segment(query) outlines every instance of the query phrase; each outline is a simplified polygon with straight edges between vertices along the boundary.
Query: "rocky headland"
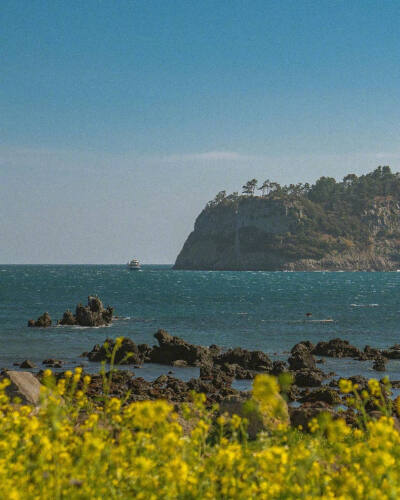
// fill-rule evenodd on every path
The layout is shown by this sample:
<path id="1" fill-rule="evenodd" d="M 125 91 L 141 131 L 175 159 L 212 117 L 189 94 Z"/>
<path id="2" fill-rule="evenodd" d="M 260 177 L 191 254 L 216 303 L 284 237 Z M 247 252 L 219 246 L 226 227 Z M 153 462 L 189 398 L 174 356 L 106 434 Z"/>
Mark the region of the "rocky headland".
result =
<path id="1" fill-rule="evenodd" d="M 380 167 L 373 172 L 361 177 L 350 174 L 340 183 L 331 178 L 323 177 L 312 186 L 305 184 L 281 186 L 275 183 L 264 183 L 263 195 L 256 196 L 256 179 L 246 184 L 242 195 L 221 192 L 209 203 L 196 219 L 194 230 L 187 239 L 175 262 L 174 269 L 205 270 L 281 270 L 296 271 L 337 270 L 358 271 L 362 270 L 391 271 L 400 268 L 400 177 L 390 172 L 390 167 Z"/>

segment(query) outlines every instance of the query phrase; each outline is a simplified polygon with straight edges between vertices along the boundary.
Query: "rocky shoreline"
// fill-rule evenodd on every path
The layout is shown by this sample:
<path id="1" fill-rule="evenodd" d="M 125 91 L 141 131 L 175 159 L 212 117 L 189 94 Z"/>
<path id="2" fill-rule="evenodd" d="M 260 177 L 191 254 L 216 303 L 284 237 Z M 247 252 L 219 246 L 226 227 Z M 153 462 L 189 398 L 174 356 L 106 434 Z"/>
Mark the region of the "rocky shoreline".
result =
<path id="1" fill-rule="evenodd" d="M 220 409 L 238 413 L 251 395 L 250 391 L 240 391 L 232 386 L 235 380 L 252 380 L 259 374 L 263 373 L 278 376 L 289 374 L 292 383 L 285 393 L 288 404 L 288 412 L 292 425 L 306 428 L 309 421 L 322 412 L 328 412 L 334 417 L 343 416 L 349 424 L 355 424 L 356 418 L 353 410 L 346 407 L 346 398 L 339 391 L 338 378 L 334 372 L 327 373 L 316 366 L 325 362 L 325 358 L 349 358 L 360 361 L 373 360 L 373 369 L 378 372 L 385 371 L 387 360 L 400 358 L 400 345 L 396 344 L 387 349 L 378 349 L 366 345 L 362 350 L 343 339 L 336 338 L 314 344 L 306 340 L 298 343 L 292 347 L 287 360 L 272 360 L 264 351 L 251 351 L 238 347 L 225 350 L 217 345 L 203 346 L 192 344 L 160 328 L 154 335 L 157 345 L 138 344 L 126 337 L 116 339 L 108 338 L 101 344 L 95 344 L 91 350 L 81 354 L 91 362 L 102 362 L 110 371 L 106 375 L 109 384 L 107 397 L 119 397 L 127 402 L 164 399 L 178 406 L 182 403 L 191 403 L 194 392 L 204 394 L 208 408 L 218 402 Z M 88 306 L 77 304 L 75 315 L 67 309 L 58 325 L 104 326 L 112 322 L 114 309 L 110 307 L 104 308 L 98 296 L 88 296 Z M 139 369 L 144 363 L 154 363 L 177 368 L 196 367 L 200 369 L 199 377 L 185 381 L 175 376 L 171 370 L 152 381 L 139 377 L 130 369 L 117 369 L 123 365 Z M 104 373 L 92 375 L 88 390 L 88 396 L 96 400 L 104 398 Z M 51 318 L 47 312 L 35 320 L 30 320 L 27 326 L 42 327 L 51 326 Z M 368 379 L 359 375 L 348 378 L 362 390 L 368 387 Z M 63 368 L 63 360 L 49 359 L 42 361 L 45 368 Z M 36 365 L 28 359 L 17 365 L 23 369 L 35 369 Z M 400 388 L 400 381 L 393 381 L 392 388 Z M 376 412 L 377 408 L 370 404 L 369 412 Z M 65 372 L 59 371 L 55 376 L 63 377 Z M 36 374 L 40 381 L 43 370 Z"/>
<path id="2" fill-rule="evenodd" d="M 225 350 L 215 344 L 208 347 L 192 344 L 163 330 L 158 330 L 154 336 L 159 345 L 137 344 L 128 338 L 108 339 L 102 344 L 95 345 L 91 351 L 81 354 L 92 362 L 104 362 L 110 371 L 110 361 L 113 361 L 112 376 L 109 371 L 107 377 L 110 381 L 108 395 L 124 399 L 128 402 L 147 400 L 165 399 L 176 405 L 192 401 L 193 392 L 204 394 L 209 408 L 217 402 L 224 409 L 237 411 L 250 396 L 250 391 L 241 391 L 232 386 L 234 380 L 251 380 L 259 374 L 265 373 L 277 376 L 288 373 L 292 381 L 290 388 L 285 394 L 288 404 L 290 420 L 293 425 L 306 427 L 308 422 L 321 412 L 329 412 L 333 417 L 343 416 L 349 424 L 356 422 L 353 410 L 346 408 L 346 400 L 339 390 L 337 377 L 334 372 L 327 373 L 316 366 L 326 358 L 350 358 L 361 361 L 374 360 L 374 369 L 379 372 L 383 370 L 388 359 L 400 359 L 400 345 L 395 345 L 387 349 L 376 349 L 366 345 L 362 350 L 339 338 L 319 342 L 315 345 L 308 341 L 297 343 L 291 350 L 287 361 L 279 360 L 272 361 L 267 354 L 261 351 L 250 351 L 239 347 Z M 200 368 L 199 377 L 184 381 L 176 377 L 171 370 L 152 381 L 136 376 L 134 371 L 145 363 L 157 363 L 176 368 L 192 366 Z M 97 400 L 104 397 L 104 376 L 100 374 L 91 375 L 91 380 L 88 390 L 88 396 Z M 368 379 L 361 376 L 353 376 L 348 378 L 362 390 L 368 386 Z M 61 360 L 48 359 L 43 361 L 46 367 L 62 368 L 63 364 Z M 32 369 L 36 366 L 26 359 L 19 368 Z M 393 381 L 392 388 L 400 388 L 400 381 Z M 118 369 L 119 365 L 127 365 L 133 369 Z M 369 409 L 372 413 L 378 410 L 372 405 Z M 55 376 L 60 377 L 64 376 L 64 372 L 60 371 Z M 41 378 L 43 370 L 40 370 L 36 377 Z"/>

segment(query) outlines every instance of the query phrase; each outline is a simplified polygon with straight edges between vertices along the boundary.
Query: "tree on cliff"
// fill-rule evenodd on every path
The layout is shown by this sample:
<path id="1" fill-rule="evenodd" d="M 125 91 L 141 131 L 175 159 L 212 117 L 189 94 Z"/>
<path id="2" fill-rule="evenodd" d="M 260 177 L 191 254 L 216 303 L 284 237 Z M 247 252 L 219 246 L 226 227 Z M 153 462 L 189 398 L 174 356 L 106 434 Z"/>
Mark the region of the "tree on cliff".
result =
<path id="1" fill-rule="evenodd" d="M 207 204 L 207 206 L 212 207 L 216 206 L 223 202 L 226 198 L 226 191 L 224 190 L 219 192 L 218 192 L 214 199 Z"/>
<path id="2" fill-rule="evenodd" d="M 276 193 L 278 194 L 282 192 L 282 188 L 279 183 L 275 182 L 270 182 L 270 193 Z"/>
<path id="3" fill-rule="evenodd" d="M 392 173 L 390 166 L 379 166 L 374 171 L 360 176 L 349 174 L 343 178 L 343 182 L 337 182 L 333 177 L 322 177 L 313 184 L 303 183 L 284 185 L 280 185 L 267 179 L 258 188 L 262 196 L 272 200 L 297 200 L 310 201 L 332 214 L 338 219 L 345 220 L 346 214 L 360 214 L 375 197 L 385 197 L 389 196 L 400 200 L 400 173 Z M 232 203 L 238 203 L 243 196 L 254 196 L 258 181 L 253 179 L 242 186 L 242 196 L 236 192 L 229 195 L 224 191 L 220 191 L 213 200 L 206 205 L 211 208 L 220 205 L 226 206 Z"/>
<path id="4" fill-rule="evenodd" d="M 318 203 L 325 202 L 330 199 L 331 199 L 335 192 L 337 187 L 337 184 L 335 179 L 331 177 L 324 177 L 324 176 L 319 179 L 316 182 L 311 188 L 308 196 L 311 201 Z"/>
<path id="5" fill-rule="evenodd" d="M 242 193 L 248 195 L 253 196 L 258 182 L 257 179 L 253 179 L 249 181 L 244 185 L 242 187 Z"/>
<path id="6" fill-rule="evenodd" d="M 270 187 L 270 180 L 268 179 L 263 182 L 263 184 L 257 189 L 262 191 L 262 196 L 265 196 L 265 191 L 268 194 Z"/>
<path id="7" fill-rule="evenodd" d="M 345 188 L 349 188 L 353 186 L 357 181 L 358 179 L 357 175 L 353 174 L 347 174 L 343 179 L 343 183 Z"/>

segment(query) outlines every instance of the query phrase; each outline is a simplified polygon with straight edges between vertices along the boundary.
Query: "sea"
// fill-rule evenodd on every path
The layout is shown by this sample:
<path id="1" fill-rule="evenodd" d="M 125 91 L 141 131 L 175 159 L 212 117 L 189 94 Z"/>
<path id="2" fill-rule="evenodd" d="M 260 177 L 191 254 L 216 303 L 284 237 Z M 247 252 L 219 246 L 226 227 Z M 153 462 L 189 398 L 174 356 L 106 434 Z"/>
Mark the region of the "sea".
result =
<path id="1" fill-rule="evenodd" d="M 154 333 L 161 328 L 192 343 L 203 345 L 217 344 L 225 348 L 240 346 L 247 349 L 264 351 L 274 359 L 287 359 L 292 346 L 301 340 L 320 341 L 340 337 L 361 348 L 367 344 L 373 347 L 386 348 L 400 342 L 400 272 L 260 272 L 177 271 L 166 265 L 144 265 L 141 271 L 131 271 L 121 265 L 0 265 L 0 368 L 19 369 L 14 365 L 28 359 L 37 364 L 37 370 L 43 368 L 42 361 L 47 358 L 61 359 L 67 369 L 80 365 L 88 372 L 99 371 L 100 364 L 92 363 L 79 355 L 107 339 L 125 335 L 137 343 L 155 344 Z M 53 320 L 60 319 L 66 309 L 74 310 L 77 303 L 87 303 L 87 296 L 97 294 L 105 305 L 113 306 L 117 317 L 111 326 L 95 328 L 56 326 L 44 329 L 27 327 L 27 321 L 48 311 Z M 327 359 L 319 367 L 328 372 L 333 371 L 339 376 L 359 374 L 369 377 L 380 377 L 386 374 L 393 380 L 400 380 L 400 360 L 388 361 L 386 373 L 378 373 L 373 370 L 371 361 Z M 198 376 L 198 368 L 180 368 L 151 364 L 133 370 L 138 375 L 150 380 L 170 371 L 183 380 Z M 236 381 L 237 388 L 249 388 L 250 381 Z"/>

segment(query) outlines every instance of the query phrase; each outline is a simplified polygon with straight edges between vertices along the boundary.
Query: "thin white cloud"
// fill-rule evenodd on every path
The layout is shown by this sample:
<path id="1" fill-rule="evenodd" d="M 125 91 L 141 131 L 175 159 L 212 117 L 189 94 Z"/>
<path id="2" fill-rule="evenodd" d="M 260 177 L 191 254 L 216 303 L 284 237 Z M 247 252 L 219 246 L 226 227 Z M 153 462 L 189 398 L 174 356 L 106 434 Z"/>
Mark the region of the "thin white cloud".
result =
<path id="1" fill-rule="evenodd" d="M 338 176 L 354 170 L 360 173 L 368 171 L 380 164 L 389 164 L 395 170 L 400 168 L 400 153 L 395 151 L 377 151 L 338 153 L 320 153 L 312 151 L 308 154 L 301 153 L 297 154 L 293 153 L 249 154 L 225 150 L 212 150 L 201 152 L 165 154 L 158 155 L 139 154 L 134 151 L 127 151 L 119 153 L 112 152 L 90 151 L 0 146 L 0 166 L 16 169 L 24 168 L 54 171 L 59 170 L 68 171 L 86 171 L 139 169 L 151 167 L 174 166 L 185 168 L 212 167 L 231 165 L 241 169 L 252 169 L 256 172 L 262 169 L 271 171 L 270 176 L 274 174 L 281 177 L 280 182 L 292 182 L 292 176 L 296 178 L 300 174 L 308 178 L 307 173 L 313 177 L 334 170 Z"/>
<path id="2" fill-rule="evenodd" d="M 184 153 L 168 155 L 162 157 L 161 160 L 169 162 L 200 161 L 247 161 L 256 159 L 257 157 L 253 155 L 248 155 L 240 153 L 233 151 L 207 151 L 209 152 L 195 153 Z"/>
<path id="3" fill-rule="evenodd" d="M 106 153 L 91 151 L 63 150 L 38 148 L 0 148 L 0 163 L 11 165 L 17 167 L 22 165 L 41 166 L 50 165 L 54 168 L 71 166 L 73 165 L 77 167 L 94 164 L 99 166 L 104 164 L 125 165 L 133 163 L 163 164 L 164 163 L 168 164 L 172 163 L 179 164 L 191 163 L 195 164 L 221 162 L 251 162 L 264 159 L 263 157 L 254 155 L 245 154 L 234 151 L 212 151 L 188 153 L 179 153 L 159 155 L 139 155 L 134 152 L 114 153 Z"/>

